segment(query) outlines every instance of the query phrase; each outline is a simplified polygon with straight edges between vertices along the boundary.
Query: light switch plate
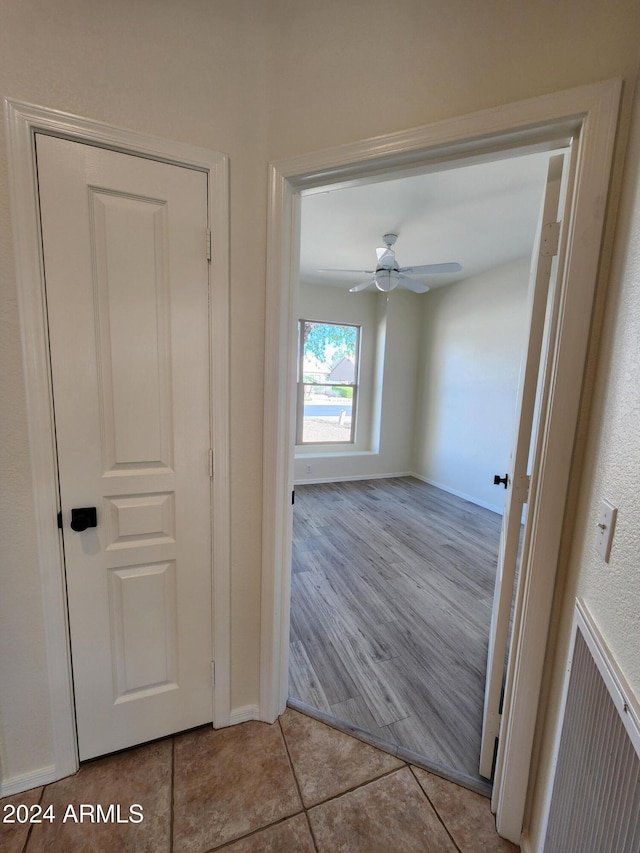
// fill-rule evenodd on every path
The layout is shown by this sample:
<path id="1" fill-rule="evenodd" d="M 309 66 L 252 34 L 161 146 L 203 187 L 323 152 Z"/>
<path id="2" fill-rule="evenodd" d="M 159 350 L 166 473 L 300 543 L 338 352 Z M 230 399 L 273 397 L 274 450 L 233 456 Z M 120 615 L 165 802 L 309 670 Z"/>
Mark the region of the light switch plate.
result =
<path id="1" fill-rule="evenodd" d="M 609 561 L 617 514 L 617 508 L 607 501 L 603 499 L 601 502 L 595 543 L 596 549 L 605 562 Z"/>

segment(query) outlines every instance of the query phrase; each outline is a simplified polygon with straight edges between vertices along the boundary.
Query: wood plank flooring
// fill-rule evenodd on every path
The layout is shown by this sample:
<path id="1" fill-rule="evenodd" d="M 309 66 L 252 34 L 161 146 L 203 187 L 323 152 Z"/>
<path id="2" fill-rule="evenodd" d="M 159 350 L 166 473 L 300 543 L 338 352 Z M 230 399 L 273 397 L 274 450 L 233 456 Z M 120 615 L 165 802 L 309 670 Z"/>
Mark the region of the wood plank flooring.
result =
<path id="1" fill-rule="evenodd" d="M 502 517 L 410 477 L 295 487 L 290 653 L 290 696 L 389 742 L 422 755 L 426 760 L 477 780 L 488 635 L 501 522 Z"/>

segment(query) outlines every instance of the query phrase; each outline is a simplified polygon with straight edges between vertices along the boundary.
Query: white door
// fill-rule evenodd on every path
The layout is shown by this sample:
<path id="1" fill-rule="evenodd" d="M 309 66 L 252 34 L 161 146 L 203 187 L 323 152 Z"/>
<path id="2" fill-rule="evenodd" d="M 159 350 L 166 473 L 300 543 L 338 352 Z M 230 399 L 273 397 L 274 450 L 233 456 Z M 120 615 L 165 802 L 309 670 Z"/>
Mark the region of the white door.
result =
<path id="1" fill-rule="evenodd" d="M 480 763 L 479 774 L 491 779 L 496 744 L 500 726 L 500 711 L 511 608 L 512 604 L 524 503 L 528 500 L 529 480 L 528 469 L 537 398 L 539 372 L 550 284 L 555 267 L 554 258 L 557 253 L 560 225 L 558 218 L 564 159 L 564 155 L 560 154 L 550 158 L 536 242 L 533 254 L 529 288 L 529 335 L 520 376 L 516 409 L 518 416 L 514 445 L 506 485 L 507 490 L 499 550 L 488 651 Z"/>
<path id="2" fill-rule="evenodd" d="M 205 248 L 207 221 L 207 176 L 202 172 L 47 136 L 37 136 L 37 158 L 55 418 L 75 700 L 80 759 L 85 759 L 212 721 L 212 574 L 209 452 L 210 434 L 208 267 Z M 91 515 L 72 511 L 96 507 L 95 527 Z"/>

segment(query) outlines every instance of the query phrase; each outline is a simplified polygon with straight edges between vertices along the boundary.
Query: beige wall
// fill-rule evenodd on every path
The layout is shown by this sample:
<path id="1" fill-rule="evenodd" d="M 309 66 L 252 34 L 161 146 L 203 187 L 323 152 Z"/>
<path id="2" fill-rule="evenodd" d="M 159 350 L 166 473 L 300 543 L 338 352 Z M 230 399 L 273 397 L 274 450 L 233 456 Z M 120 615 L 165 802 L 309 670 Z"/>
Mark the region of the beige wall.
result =
<path id="1" fill-rule="evenodd" d="M 0 24 L 0 94 L 91 117 L 122 126 L 224 151 L 231 157 L 231 249 L 232 705 L 238 708 L 258 702 L 263 352 L 267 161 L 347 142 L 618 75 L 626 79 L 622 126 L 627 122 L 638 61 L 639 6 L 635 0 L 538 0 L 534 3 L 402 0 L 392 3 L 370 0 L 145 0 L 132 4 L 128 0 L 4 0 Z M 2 404 L 0 530 L 2 549 L 0 616 L 0 757 L 4 778 L 35 771 L 50 762 L 49 712 L 42 691 L 44 668 L 42 618 L 31 516 L 32 504 L 17 309 L 6 186 L 4 127 L 0 152 L 0 397 Z M 622 410 L 601 422 L 602 405 L 628 406 L 619 400 L 627 387 L 618 367 L 638 330 L 637 313 L 622 309 L 633 271 L 621 273 L 630 231 L 623 232 L 616 251 L 615 299 L 603 336 L 605 378 L 600 380 L 583 490 L 583 508 L 598 499 L 601 486 L 614 501 L 615 470 L 623 465 L 616 441 L 606 429 L 624 432 Z M 628 595 L 633 569 L 628 548 L 619 557 L 606 591 L 588 560 L 583 583 L 605 631 L 618 645 L 639 647 L 640 629 L 631 617 L 618 640 L 617 609 Z M 590 541 L 590 509 L 583 509 L 576 542 Z M 640 674 L 626 658 L 635 690 L 640 693 Z M 634 516 L 624 511 L 619 524 Z"/>
<path id="2" fill-rule="evenodd" d="M 444 288 L 438 288 L 424 296 L 421 354 L 417 400 L 414 472 L 430 482 L 497 512 L 503 511 L 505 491 L 493 485 L 493 474 L 508 472 L 514 437 L 516 397 L 526 331 L 527 294 L 531 260 L 526 258 L 493 269 Z"/>

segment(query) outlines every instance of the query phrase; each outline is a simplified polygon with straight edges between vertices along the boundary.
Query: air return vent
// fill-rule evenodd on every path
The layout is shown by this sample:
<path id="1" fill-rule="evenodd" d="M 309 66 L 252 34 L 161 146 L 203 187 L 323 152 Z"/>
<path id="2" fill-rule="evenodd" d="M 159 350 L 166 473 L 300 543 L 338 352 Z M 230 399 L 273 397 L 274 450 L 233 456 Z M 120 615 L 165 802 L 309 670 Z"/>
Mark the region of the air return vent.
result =
<path id="1" fill-rule="evenodd" d="M 590 616 L 582 604 L 577 601 L 573 653 L 566 691 L 565 709 L 557 746 L 555 777 L 548 812 L 543 853 L 640 853 L 640 722 L 629 697 L 629 692 L 602 642 Z"/>

